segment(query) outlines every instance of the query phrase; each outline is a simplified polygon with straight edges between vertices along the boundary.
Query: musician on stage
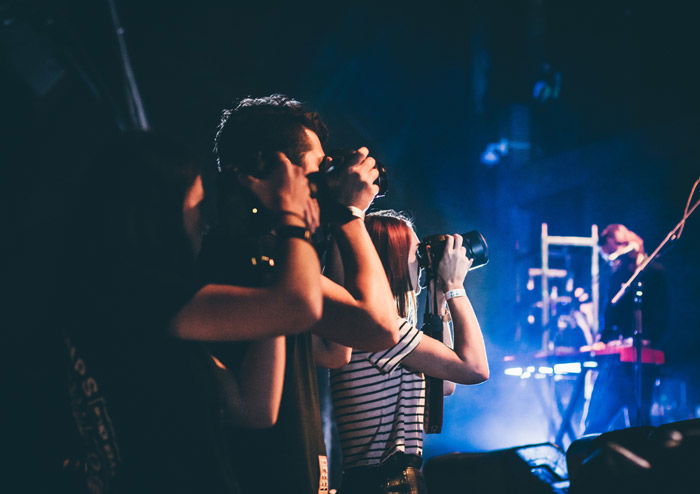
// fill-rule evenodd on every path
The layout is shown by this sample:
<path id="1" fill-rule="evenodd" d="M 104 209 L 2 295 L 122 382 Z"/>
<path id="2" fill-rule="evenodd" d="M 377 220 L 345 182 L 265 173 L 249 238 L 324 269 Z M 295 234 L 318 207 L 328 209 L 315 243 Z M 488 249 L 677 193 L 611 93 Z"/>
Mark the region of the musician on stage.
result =
<path id="1" fill-rule="evenodd" d="M 586 433 L 601 433 L 616 428 L 633 425 L 648 425 L 655 374 L 654 366 L 643 365 L 642 405 L 641 417 L 637 417 L 637 410 L 634 389 L 634 364 L 610 360 L 601 362 L 586 416 Z M 614 306 L 610 301 L 622 286 L 646 258 L 643 239 L 622 224 L 610 224 L 602 231 L 599 243 L 602 257 L 606 260 L 611 270 L 603 328 L 599 340 L 609 344 L 630 344 L 635 331 L 635 302 L 636 282 Z M 641 322 L 642 338 L 645 346 L 660 349 L 665 331 L 668 308 L 666 278 L 662 265 L 652 261 L 637 279 L 642 282 Z M 626 420 L 619 424 L 621 418 Z"/>

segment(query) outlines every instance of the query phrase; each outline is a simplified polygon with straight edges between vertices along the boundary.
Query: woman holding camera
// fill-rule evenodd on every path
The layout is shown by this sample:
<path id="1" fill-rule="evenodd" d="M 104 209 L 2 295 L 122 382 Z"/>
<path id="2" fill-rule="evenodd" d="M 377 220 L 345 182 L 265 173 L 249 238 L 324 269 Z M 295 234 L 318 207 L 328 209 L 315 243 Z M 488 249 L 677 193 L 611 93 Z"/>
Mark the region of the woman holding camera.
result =
<path id="1" fill-rule="evenodd" d="M 449 342 L 449 322 L 451 318 L 454 328 L 454 349 L 424 334 L 415 328 L 419 271 L 417 255 L 419 241 L 408 218 L 393 211 L 383 211 L 366 216 L 366 225 L 384 266 L 401 318 L 400 341 L 388 350 L 372 353 L 352 350 L 348 365 L 331 372 L 334 410 L 344 457 L 343 494 L 382 494 L 396 492 L 426 493 L 421 473 L 425 392 L 425 375 L 463 384 L 476 384 L 487 380 L 490 373 L 481 329 L 463 286 L 471 261 L 467 258 L 461 235 L 448 235 L 443 255 L 438 268 L 438 295 L 445 336 Z"/>

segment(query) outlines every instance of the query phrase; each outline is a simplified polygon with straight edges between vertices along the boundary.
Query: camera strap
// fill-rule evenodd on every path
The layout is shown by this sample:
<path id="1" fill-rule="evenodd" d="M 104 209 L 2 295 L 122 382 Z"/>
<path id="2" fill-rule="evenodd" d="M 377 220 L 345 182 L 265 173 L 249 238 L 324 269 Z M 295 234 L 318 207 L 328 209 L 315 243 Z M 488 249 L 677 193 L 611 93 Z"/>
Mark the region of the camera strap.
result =
<path id="1" fill-rule="evenodd" d="M 441 432 L 443 421 L 444 402 L 443 385 L 443 380 L 426 375 L 426 404 L 424 414 L 424 432 L 427 434 L 436 434 Z M 436 283 L 436 274 L 432 267 L 428 271 L 428 281 L 434 281 L 435 283 L 428 283 L 428 294 L 426 304 L 422 330 L 424 334 L 441 342 L 443 341 L 443 322 L 439 314 L 439 309 L 437 306 L 437 293 L 435 289 Z"/>

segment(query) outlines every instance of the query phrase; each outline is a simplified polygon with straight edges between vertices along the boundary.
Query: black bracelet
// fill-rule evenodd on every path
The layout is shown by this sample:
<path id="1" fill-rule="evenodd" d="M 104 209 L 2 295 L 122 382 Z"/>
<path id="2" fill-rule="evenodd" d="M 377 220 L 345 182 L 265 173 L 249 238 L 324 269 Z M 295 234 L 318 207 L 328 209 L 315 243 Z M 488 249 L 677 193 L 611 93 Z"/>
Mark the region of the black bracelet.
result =
<path id="1" fill-rule="evenodd" d="M 306 225 L 306 221 L 304 217 L 300 214 L 292 211 L 286 210 L 279 210 L 278 214 L 280 218 L 286 215 L 292 216 L 297 218 L 303 222 Z"/>
<path id="2" fill-rule="evenodd" d="M 304 227 L 289 225 L 280 225 L 275 228 L 274 233 L 278 238 L 296 238 L 311 242 L 311 234 L 310 230 Z"/>

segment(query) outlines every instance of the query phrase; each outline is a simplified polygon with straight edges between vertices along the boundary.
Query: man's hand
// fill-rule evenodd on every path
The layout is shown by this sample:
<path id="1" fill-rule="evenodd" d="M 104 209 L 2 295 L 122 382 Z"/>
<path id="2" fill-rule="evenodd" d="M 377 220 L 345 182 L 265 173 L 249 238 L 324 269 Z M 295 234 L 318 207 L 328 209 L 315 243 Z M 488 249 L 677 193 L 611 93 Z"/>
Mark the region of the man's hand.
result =
<path id="1" fill-rule="evenodd" d="M 309 197 L 307 201 L 304 214 L 304 218 L 306 223 L 306 227 L 313 233 L 317 230 L 320 225 L 320 209 L 317 199 Z"/>
<path id="2" fill-rule="evenodd" d="M 258 197 L 265 207 L 274 212 L 287 211 L 306 219 L 307 225 L 314 222 L 318 212 L 318 206 L 310 196 L 309 182 L 302 167 L 293 164 L 284 153 L 279 152 L 275 154 L 279 162 L 268 177 L 263 179 L 248 175 L 243 175 L 238 178 L 243 185 L 247 187 Z"/>
<path id="3" fill-rule="evenodd" d="M 353 153 L 355 154 L 347 167 L 342 172 L 339 181 L 337 196 L 338 202 L 346 206 L 354 206 L 364 211 L 368 208 L 379 191 L 379 186 L 374 184 L 379 175 L 376 165 L 375 159 L 369 156 L 369 151 L 366 147 L 362 147 Z"/>

